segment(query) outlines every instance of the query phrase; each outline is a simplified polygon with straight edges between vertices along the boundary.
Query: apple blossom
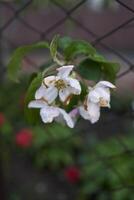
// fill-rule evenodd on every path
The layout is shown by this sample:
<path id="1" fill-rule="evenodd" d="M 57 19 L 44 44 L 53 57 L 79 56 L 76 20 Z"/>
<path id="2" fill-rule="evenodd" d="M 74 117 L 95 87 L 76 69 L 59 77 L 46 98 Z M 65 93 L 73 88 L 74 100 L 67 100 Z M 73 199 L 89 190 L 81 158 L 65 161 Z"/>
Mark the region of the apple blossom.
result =
<path id="1" fill-rule="evenodd" d="M 89 88 L 89 92 L 87 97 L 85 101 L 83 106 L 80 106 L 79 110 L 80 114 L 84 119 L 89 120 L 92 122 L 90 123 L 94 123 L 98 121 L 100 116 L 100 108 L 103 107 L 109 107 L 110 109 L 110 88 L 113 89 L 116 87 L 111 83 L 107 81 L 100 81 L 100 82 L 96 84 L 93 88 Z"/>
<path id="2" fill-rule="evenodd" d="M 70 116 L 65 110 L 55 106 L 50 106 L 43 100 L 33 100 L 35 101 L 31 101 L 28 106 L 30 108 L 40 108 L 40 114 L 41 118 L 44 123 L 49 123 L 53 122 L 54 119 L 61 117 L 64 119 L 69 127 L 72 128 L 74 127 L 74 123 L 71 117 Z"/>
<path id="3" fill-rule="evenodd" d="M 57 68 L 58 73 L 56 76 L 52 75 L 45 78 L 44 79 L 40 88 L 36 91 L 35 96 L 36 99 L 40 99 L 42 98 L 49 104 L 51 104 L 58 96 L 59 94 L 59 97 L 62 102 L 66 102 L 69 97 L 73 94 L 75 95 L 79 95 L 81 92 L 81 87 L 79 81 L 69 76 L 74 66 L 72 65 L 66 65 L 68 66 L 63 66 L 59 68 Z"/>

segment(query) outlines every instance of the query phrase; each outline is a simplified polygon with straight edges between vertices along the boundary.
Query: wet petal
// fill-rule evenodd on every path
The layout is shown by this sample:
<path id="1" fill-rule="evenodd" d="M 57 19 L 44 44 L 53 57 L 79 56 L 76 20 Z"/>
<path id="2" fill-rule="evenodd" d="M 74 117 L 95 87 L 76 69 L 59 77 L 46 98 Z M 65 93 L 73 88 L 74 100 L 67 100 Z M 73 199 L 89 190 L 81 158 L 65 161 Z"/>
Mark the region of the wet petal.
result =
<path id="1" fill-rule="evenodd" d="M 46 123 L 51 123 L 54 119 L 56 117 L 59 115 L 59 110 L 56 108 L 51 106 L 47 106 L 45 107 L 40 110 L 40 114 L 43 122 Z"/>
<path id="2" fill-rule="evenodd" d="M 72 119 L 68 113 L 64 110 L 59 108 L 59 111 L 63 117 L 69 127 L 72 128 L 74 127 L 74 123 Z"/>
<path id="3" fill-rule="evenodd" d="M 91 123 L 94 123 L 98 121 L 100 116 L 100 108 L 99 104 L 94 103 L 90 102 L 88 105 L 88 109 L 87 107 L 88 111 L 88 115 L 89 113 Z"/>
<path id="4" fill-rule="evenodd" d="M 70 88 L 66 88 L 64 89 L 59 91 L 59 96 L 61 101 L 64 102 L 66 101 L 69 96 L 70 96 L 71 92 L 69 89 Z"/>
<path id="5" fill-rule="evenodd" d="M 41 108 L 47 105 L 46 102 L 45 102 L 42 100 L 33 100 L 35 101 L 31 101 L 28 105 L 28 108 Z"/>
<path id="6" fill-rule="evenodd" d="M 70 73 L 74 67 L 73 65 L 66 65 L 68 66 L 64 66 L 57 69 L 58 73 L 57 76 L 62 77 L 60 78 L 65 78 L 69 76 Z"/>

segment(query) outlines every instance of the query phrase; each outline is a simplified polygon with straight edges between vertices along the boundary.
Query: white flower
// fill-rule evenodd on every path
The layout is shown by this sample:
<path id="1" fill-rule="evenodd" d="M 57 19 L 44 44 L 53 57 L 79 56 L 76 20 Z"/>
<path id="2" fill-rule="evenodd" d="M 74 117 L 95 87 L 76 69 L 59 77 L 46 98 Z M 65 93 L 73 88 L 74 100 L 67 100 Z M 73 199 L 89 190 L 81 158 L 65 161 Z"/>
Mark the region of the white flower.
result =
<path id="1" fill-rule="evenodd" d="M 91 121 L 91 123 L 94 123 L 98 121 L 100 116 L 100 107 L 109 107 L 110 109 L 110 88 L 115 88 L 115 86 L 111 83 L 107 81 L 100 81 L 100 82 L 96 84 L 93 88 L 90 88 L 90 90 L 86 100 L 83 107 L 82 105 L 79 109 L 80 114 L 83 118 Z"/>
<path id="2" fill-rule="evenodd" d="M 48 106 L 46 102 L 43 100 L 33 100 L 35 101 L 31 101 L 28 106 L 30 108 L 40 108 L 40 114 L 41 118 L 44 123 L 49 123 L 53 122 L 53 120 L 59 117 L 65 118 L 64 119 L 69 127 L 72 128 L 74 127 L 74 123 L 72 119 L 68 113 L 64 110 L 60 108 L 53 106 Z"/>
<path id="3" fill-rule="evenodd" d="M 79 81 L 69 76 L 74 66 L 72 65 L 67 65 L 69 66 L 64 66 L 57 69 L 58 73 L 57 76 L 49 76 L 45 78 L 44 78 L 43 82 L 41 86 L 36 92 L 35 97 L 36 99 L 40 99 L 42 98 L 49 104 L 51 104 L 57 97 L 59 94 L 59 97 L 62 102 L 66 102 L 70 96 L 72 94 L 79 95 L 81 92 L 81 87 Z"/>

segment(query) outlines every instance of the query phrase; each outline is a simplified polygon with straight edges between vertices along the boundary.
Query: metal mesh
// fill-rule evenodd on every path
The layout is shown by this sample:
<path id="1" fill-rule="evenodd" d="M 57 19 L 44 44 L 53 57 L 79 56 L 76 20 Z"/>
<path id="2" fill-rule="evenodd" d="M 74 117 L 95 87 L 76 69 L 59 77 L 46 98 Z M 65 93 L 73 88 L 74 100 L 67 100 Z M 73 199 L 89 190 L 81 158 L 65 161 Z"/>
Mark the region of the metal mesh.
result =
<path id="1" fill-rule="evenodd" d="M 61 14 L 56 16 L 57 18 L 56 20 L 52 19 L 51 21 L 51 25 L 47 24 L 46 27 L 48 27 L 44 30 L 40 27 L 37 25 L 37 27 L 30 23 L 27 18 L 23 17 L 22 13 L 26 12 L 30 12 L 31 7 L 33 4 L 33 0 L 28 1 L 23 1 L 23 3 L 17 4 L 10 1 L 1 1 L 0 4 L 1 18 L 5 16 L 5 12 L 9 12 L 9 14 L 5 21 L 0 23 L 0 36 L 1 64 L 0 73 L 4 73 L 6 68 L 5 66 L 5 58 L 6 60 L 5 52 L 8 51 L 10 55 L 10 50 L 15 48 L 21 44 L 39 41 L 44 39 L 48 39 L 55 33 L 63 32 L 61 34 L 67 35 L 63 28 L 65 24 L 68 20 L 72 22 L 74 27 L 79 29 L 80 32 L 86 34 L 85 38 L 89 38 L 91 43 L 96 47 L 100 47 L 107 53 L 111 54 L 117 58 L 122 62 L 122 69 L 120 73 L 117 78 L 121 78 L 128 75 L 131 72 L 133 72 L 134 64 L 130 58 L 114 48 L 111 47 L 111 45 L 107 44 L 107 39 L 111 37 L 115 34 L 118 34 L 120 30 L 132 30 L 133 26 L 132 22 L 134 21 L 134 9 L 130 5 L 130 1 L 116 0 L 117 3 L 124 9 L 125 13 L 128 12 L 129 17 L 123 19 L 120 23 L 113 26 L 111 24 L 111 29 L 102 34 L 98 34 L 91 29 L 90 26 L 86 26 L 76 17 L 77 13 L 77 10 L 80 10 L 82 6 L 86 6 L 87 0 L 76 1 L 71 7 L 67 8 L 57 0 L 51 0 L 51 8 L 55 14 L 55 9 L 58 9 L 57 13 L 61 11 Z M 123 186 L 112 189 L 111 192 L 115 192 L 121 190 L 125 188 L 130 189 L 134 189 L 134 185 L 129 185 L 124 181 L 119 172 L 116 171 L 107 161 L 111 159 L 115 155 L 105 158 L 101 156 L 96 151 L 96 160 L 100 161 L 104 164 L 106 168 L 113 171 L 119 178 Z M 20 43 L 16 44 L 16 36 L 20 31 L 20 33 L 24 30 L 18 29 L 17 32 L 10 33 L 10 29 L 11 26 L 15 26 L 16 23 L 19 23 L 21 27 L 25 28 L 30 31 L 32 35 L 35 34 L 35 37 L 33 36 L 32 40 L 29 41 L 28 38 L 30 38 L 30 33 L 28 33 L 27 40 L 23 41 L 23 40 L 20 36 Z M 115 156 L 118 158 L 121 154 L 129 154 L 133 157 L 133 150 L 128 149 L 128 146 L 122 142 L 121 138 L 117 138 L 118 142 L 123 146 L 124 151 L 120 154 Z M 26 61 L 32 65 L 35 66 L 38 65 L 31 59 L 27 56 Z M 10 34 L 13 35 L 10 38 Z M 38 24 L 38 22 L 34 23 Z M 13 37 L 14 33 L 15 37 Z"/>

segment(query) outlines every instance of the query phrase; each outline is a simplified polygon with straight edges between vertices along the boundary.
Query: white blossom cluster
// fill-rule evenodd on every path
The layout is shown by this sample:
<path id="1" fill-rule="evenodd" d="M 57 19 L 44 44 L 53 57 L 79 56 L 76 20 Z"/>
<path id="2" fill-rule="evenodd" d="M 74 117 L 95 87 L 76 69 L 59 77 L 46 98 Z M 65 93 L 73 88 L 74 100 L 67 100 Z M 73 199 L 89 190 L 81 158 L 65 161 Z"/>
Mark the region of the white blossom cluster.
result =
<path id="1" fill-rule="evenodd" d="M 31 101 L 28 105 L 29 108 L 39 108 L 40 110 L 40 114 L 41 118 L 44 123 L 50 123 L 54 121 L 54 120 L 59 121 L 63 121 L 63 118 L 64 119 L 67 125 L 71 128 L 73 128 L 75 124 L 78 113 L 79 114 L 85 119 L 91 121 L 89 122 L 94 123 L 98 121 L 100 116 L 100 108 L 103 107 L 109 107 L 110 109 L 110 88 L 115 88 L 115 86 L 111 83 L 107 81 L 101 81 L 98 83 L 93 87 L 88 87 L 88 93 L 86 97 L 85 98 L 84 102 L 80 103 L 77 107 L 70 112 L 68 113 L 62 108 L 59 105 L 59 101 L 65 104 L 70 101 L 71 97 L 74 95 L 80 95 L 82 90 L 81 87 L 79 80 L 76 79 L 71 76 L 74 66 L 72 65 L 66 65 L 68 66 L 63 66 L 59 68 L 57 68 L 57 74 L 55 77 L 54 75 L 44 78 L 41 85 L 37 90 L 35 94 L 35 100 Z"/>

